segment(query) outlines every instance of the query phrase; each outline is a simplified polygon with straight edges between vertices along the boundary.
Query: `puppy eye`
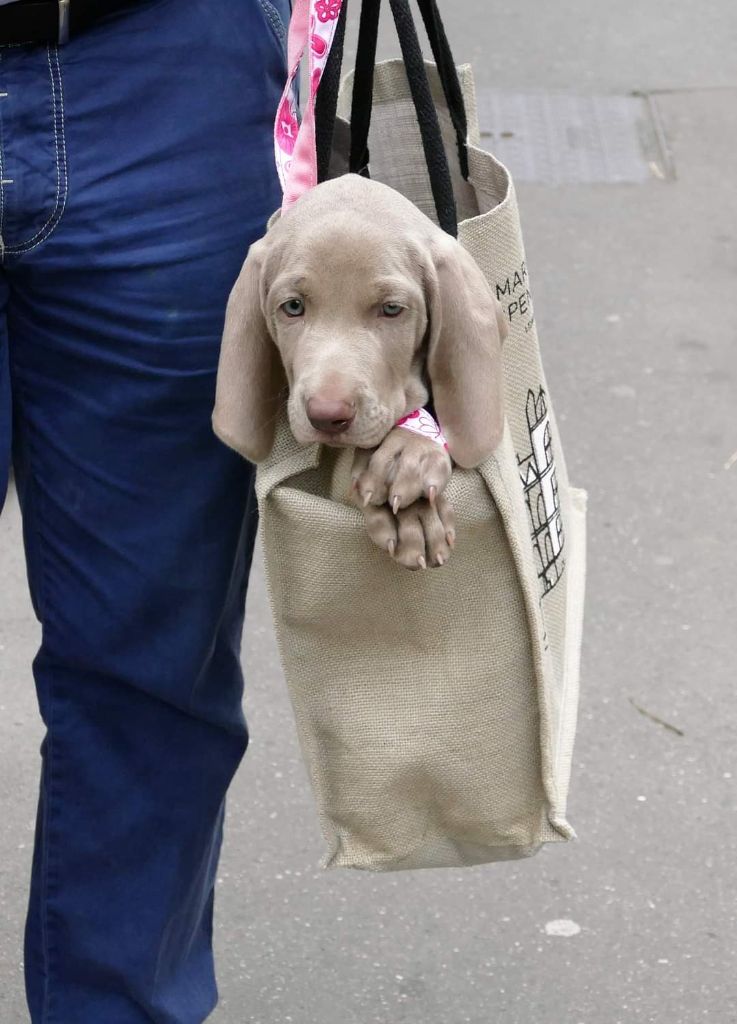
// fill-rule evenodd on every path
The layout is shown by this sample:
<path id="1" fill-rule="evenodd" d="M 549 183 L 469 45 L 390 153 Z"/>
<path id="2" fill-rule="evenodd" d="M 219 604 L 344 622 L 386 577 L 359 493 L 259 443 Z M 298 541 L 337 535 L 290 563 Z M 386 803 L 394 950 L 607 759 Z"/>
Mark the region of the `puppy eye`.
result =
<path id="1" fill-rule="evenodd" d="M 303 315 L 305 311 L 304 302 L 298 298 L 291 298 L 282 304 L 280 308 L 284 311 L 287 316 L 293 318 L 299 317 Z"/>
<path id="2" fill-rule="evenodd" d="M 382 309 L 382 315 L 391 318 L 399 316 L 403 310 L 404 307 L 397 303 L 388 302 L 383 304 Z"/>

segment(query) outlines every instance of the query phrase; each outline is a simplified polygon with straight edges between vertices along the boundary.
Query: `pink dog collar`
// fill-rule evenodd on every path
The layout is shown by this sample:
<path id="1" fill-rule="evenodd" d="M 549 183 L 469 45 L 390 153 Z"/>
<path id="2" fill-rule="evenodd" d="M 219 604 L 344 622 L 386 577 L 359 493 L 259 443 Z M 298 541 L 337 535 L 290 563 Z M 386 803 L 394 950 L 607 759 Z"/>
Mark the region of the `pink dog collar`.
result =
<path id="1" fill-rule="evenodd" d="M 448 444 L 439 424 L 425 408 L 419 408 L 400 419 L 395 426 L 408 430 L 428 438 L 448 450 Z"/>

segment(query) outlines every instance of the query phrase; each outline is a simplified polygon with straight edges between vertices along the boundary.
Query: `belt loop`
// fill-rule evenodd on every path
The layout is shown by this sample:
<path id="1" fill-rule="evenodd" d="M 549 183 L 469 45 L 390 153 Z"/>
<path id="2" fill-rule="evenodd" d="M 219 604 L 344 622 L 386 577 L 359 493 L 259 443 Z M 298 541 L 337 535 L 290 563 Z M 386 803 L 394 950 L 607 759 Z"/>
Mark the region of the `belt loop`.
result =
<path id="1" fill-rule="evenodd" d="M 70 0 L 58 0 L 58 44 L 64 44 L 68 42 L 70 33 Z"/>

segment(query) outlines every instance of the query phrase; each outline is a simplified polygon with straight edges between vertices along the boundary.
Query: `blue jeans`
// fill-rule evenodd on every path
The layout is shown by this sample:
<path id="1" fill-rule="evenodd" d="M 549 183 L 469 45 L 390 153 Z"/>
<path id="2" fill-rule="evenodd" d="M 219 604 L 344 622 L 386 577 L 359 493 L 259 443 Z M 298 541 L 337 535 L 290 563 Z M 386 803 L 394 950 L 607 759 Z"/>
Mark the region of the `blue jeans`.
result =
<path id="1" fill-rule="evenodd" d="M 11 441 L 33 606 L 42 625 L 42 644 L 33 665 L 39 705 L 46 728 L 25 948 L 27 998 L 33 1024 L 200 1024 L 217 1002 L 212 949 L 213 886 L 222 833 L 225 793 L 247 745 L 239 654 L 246 586 L 257 520 L 250 466 L 216 440 L 209 426 L 226 297 L 250 246 L 281 199 L 273 159 L 272 123 L 285 77 L 284 30 L 288 0 L 142 0 L 126 12 L 112 15 L 63 47 L 0 46 L 0 232 L 2 236 L 0 372 L 0 470 L 6 479 Z"/>

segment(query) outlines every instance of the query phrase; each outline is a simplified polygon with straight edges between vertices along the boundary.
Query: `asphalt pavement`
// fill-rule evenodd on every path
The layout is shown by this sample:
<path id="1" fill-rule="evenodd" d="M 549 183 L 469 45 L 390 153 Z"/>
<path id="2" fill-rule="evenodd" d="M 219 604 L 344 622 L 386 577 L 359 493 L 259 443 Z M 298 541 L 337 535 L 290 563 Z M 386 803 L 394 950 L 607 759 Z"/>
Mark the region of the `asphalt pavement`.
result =
<path id="1" fill-rule="evenodd" d="M 275 646 L 260 565 L 253 571 L 243 652 L 251 746 L 231 790 L 216 906 L 216 947 L 221 1001 L 212 1024 L 733 1024 L 737 1023 L 736 760 L 735 670 L 737 549 L 733 516 L 737 493 L 737 9 L 729 0 L 623 2 L 447 0 L 441 4 L 458 60 L 470 60 L 489 109 L 521 111 L 505 130 L 530 132 L 529 106 L 503 97 L 548 96 L 552 135 L 578 145 L 562 96 L 597 99 L 603 112 L 589 145 L 613 149 L 588 179 L 546 181 L 542 159 L 529 161 L 518 189 L 539 333 L 572 481 L 589 491 L 589 569 L 580 715 L 569 810 L 579 837 L 528 860 L 473 868 L 376 875 L 318 869 L 323 848 Z M 0 1018 L 9 1024 L 28 1021 L 23 997 L 21 940 L 31 854 L 41 731 L 30 668 L 39 633 L 26 591 L 17 508 L 12 498 L 0 524 Z M 626 126 L 612 127 L 601 98 L 624 97 L 641 105 L 631 126 L 646 173 L 615 181 L 616 147 L 633 143 Z M 385 54 L 395 52 L 384 23 Z M 487 125 L 490 145 L 499 126 Z"/>

